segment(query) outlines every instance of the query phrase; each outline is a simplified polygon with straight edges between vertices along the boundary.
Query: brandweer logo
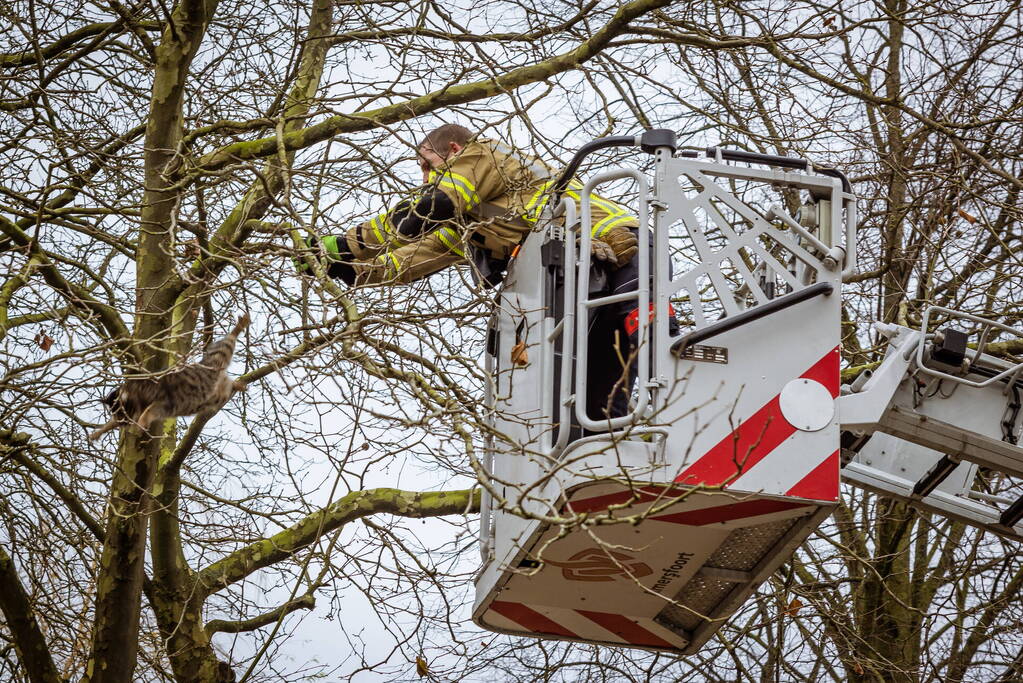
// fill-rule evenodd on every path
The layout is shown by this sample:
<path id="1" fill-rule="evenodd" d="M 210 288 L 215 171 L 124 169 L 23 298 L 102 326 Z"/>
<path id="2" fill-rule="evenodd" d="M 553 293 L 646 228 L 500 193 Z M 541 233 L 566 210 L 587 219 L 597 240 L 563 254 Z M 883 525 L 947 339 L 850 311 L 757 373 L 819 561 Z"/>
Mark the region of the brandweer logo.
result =
<path id="1" fill-rule="evenodd" d="M 638 578 L 652 574 L 653 570 L 646 564 L 624 553 L 596 548 L 581 551 L 564 561 L 544 560 L 547 564 L 562 568 L 562 574 L 565 579 L 573 581 L 612 581 L 618 577 Z"/>

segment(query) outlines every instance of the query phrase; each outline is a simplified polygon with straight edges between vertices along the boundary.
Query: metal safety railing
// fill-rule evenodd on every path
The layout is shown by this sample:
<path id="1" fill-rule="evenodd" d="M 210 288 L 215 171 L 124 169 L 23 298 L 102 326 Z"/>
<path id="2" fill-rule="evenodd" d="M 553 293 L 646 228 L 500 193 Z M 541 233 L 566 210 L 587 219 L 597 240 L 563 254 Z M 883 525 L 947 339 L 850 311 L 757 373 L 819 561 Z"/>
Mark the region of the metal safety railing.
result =
<path id="1" fill-rule="evenodd" d="M 636 182 L 639 225 L 638 280 L 636 291 L 590 298 L 588 289 L 579 293 L 576 308 L 577 329 L 576 334 L 575 412 L 577 421 L 586 430 L 616 430 L 632 424 L 644 414 L 650 401 L 649 381 L 651 377 L 650 354 L 645 351 L 638 353 L 638 396 L 632 409 L 622 416 L 598 420 L 591 419 L 587 414 L 586 403 L 589 363 L 587 336 L 589 326 L 583 323 L 596 308 L 634 299 L 641 313 L 638 317 L 638 339 L 646 340 L 650 317 L 642 313 L 649 311 L 651 298 L 649 241 L 648 184 L 644 174 L 634 169 L 621 169 L 596 175 L 585 184 L 581 192 L 581 214 L 579 242 L 578 283 L 588 277 L 591 264 L 592 196 L 596 187 L 604 183 L 629 178 Z M 622 374 L 629 371 L 622 368 Z"/>
<path id="2" fill-rule="evenodd" d="M 972 380 L 962 375 L 955 375 L 927 365 L 925 354 L 925 340 L 930 323 L 932 313 L 945 314 L 950 320 L 954 319 L 965 320 L 980 325 L 980 338 L 974 350 L 967 350 L 967 356 L 971 355 L 967 368 L 971 369 L 976 367 L 988 344 L 994 330 L 1008 333 L 1023 338 L 1023 332 L 1009 326 L 981 317 L 938 306 L 931 306 L 924 310 L 921 323 L 920 340 L 916 347 L 916 365 L 922 373 L 939 378 L 978 388 L 988 386 L 996 382 L 1007 381 L 1006 392 L 1023 374 L 1023 363 L 1011 364 L 1003 371 L 995 373 L 981 381 Z"/>
<path id="3" fill-rule="evenodd" d="M 792 169 L 827 176 L 836 179 L 842 194 L 835 193 L 839 201 L 828 201 L 822 204 L 828 215 L 823 217 L 829 231 L 838 226 L 844 226 L 844 246 L 836 246 L 834 237 L 829 237 L 826 244 L 810 234 L 789 217 L 782 209 L 774 207 L 769 208 L 767 219 L 779 218 L 791 229 L 832 259 L 837 264 L 842 266 L 841 275 L 843 279 L 855 274 L 857 267 L 857 255 L 858 243 L 856 206 L 854 201 L 847 201 L 855 198 L 849 179 L 838 169 L 816 166 L 807 159 L 749 152 L 718 147 L 709 147 L 704 150 L 705 157 L 720 163 L 730 161 Z M 700 153 L 688 150 L 681 152 L 680 156 L 699 159 Z"/>
<path id="4" fill-rule="evenodd" d="M 562 320 L 554 322 L 554 305 L 548 306 L 542 326 L 542 402 L 545 424 L 557 425 L 557 439 L 553 435 L 553 429 L 544 431 L 541 443 L 541 452 L 550 457 L 562 451 L 568 443 L 571 429 L 572 385 L 573 365 L 572 361 L 576 319 L 575 302 L 576 281 L 575 260 L 576 247 L 573 239 L 563 239 L 563 259 L 564 281 L 562 291 Z M 578 222 L 574 200 L 565 197 L 559 207 L 563 213 L 566 234 L 572 233 Z M 560 339 L 562 348 L 562 357 L 556 404 L 554 399 L 555 385 L 556 347 Z"/>

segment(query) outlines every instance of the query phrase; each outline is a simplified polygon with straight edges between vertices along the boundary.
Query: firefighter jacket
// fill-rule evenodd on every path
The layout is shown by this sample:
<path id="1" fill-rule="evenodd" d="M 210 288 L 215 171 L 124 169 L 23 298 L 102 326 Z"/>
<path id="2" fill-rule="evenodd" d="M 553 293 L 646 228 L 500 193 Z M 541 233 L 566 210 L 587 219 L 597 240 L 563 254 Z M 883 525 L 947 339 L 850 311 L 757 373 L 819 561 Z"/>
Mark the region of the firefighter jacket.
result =
<path id="1" fill-rule="evenodd" d="M 520 154 L 498 141 L 477 139 L 429 175 L 429 183 L 391 209 L 349 230 L 345 237 L 349 249 L 356 259 L 352 263 L 359 284 L 416 281 L 455 263 L 466 262 L 468 249 L 480 249 L 492 260 L 506 260 L 534 227 L 549 201 L 556 173 L 536 159 Z M 635 228 L 638 224 L 636 218 L 623 207 L 593 194 L 592 201 L 593 238 L 598 239 L 616 227 Z M 564 193 L 579 202 L 580 182 L 574 179 Z"/>

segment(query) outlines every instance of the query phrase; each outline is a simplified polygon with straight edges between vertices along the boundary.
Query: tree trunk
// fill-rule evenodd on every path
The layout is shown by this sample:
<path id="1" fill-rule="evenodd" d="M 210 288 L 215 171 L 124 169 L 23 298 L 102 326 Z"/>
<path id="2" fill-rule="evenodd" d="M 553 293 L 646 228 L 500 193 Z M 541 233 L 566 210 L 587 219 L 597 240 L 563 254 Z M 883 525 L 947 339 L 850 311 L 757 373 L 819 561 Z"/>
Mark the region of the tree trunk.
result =
<path id="1" fill-rule="evenodd" d="M 215 9 L 216 1 L 186 0 L 175 8 L 156 51 L 156 64 L 145 143 L 145 191 L 138 239 L 135 341 L 137 362 L 144 371 L 156 374 L 170 365 L 166 334 L 170 327 L 173 304 L 173 276 L 172 227 L 178 198 L 167 171 L 178 150 L 182 132 L 182 114 L 185 83 L 191 63 Z M 92 646 L 85 679 L 97 683 L 131 681 L 136 664 L 150 492 L 166 423 L 151 426 L 152 438 L 139 434 L 137 428 L 124 428 L 112 483 L 106 536 L 100 560 Z"/>

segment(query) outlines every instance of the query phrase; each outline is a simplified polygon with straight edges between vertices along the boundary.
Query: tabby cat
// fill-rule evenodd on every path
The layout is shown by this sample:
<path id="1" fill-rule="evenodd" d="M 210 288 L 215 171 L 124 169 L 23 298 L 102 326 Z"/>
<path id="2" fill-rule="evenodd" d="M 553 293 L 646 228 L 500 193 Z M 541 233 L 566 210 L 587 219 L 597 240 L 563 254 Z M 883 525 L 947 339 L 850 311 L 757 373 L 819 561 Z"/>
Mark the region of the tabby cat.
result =
<path id="1" fill-rule="evenodd" d="M 199 362 L 187 365 L 157 378 L 130 379 L 109 394 L 103 401 L 111 411 L 112 417 L 107 423 L 89 435 L 91 441 L 123 424 L 136 424 L 146 432 L 153 422 L 173 417 L 215 413 L 231 398 L 235 391 L 246 390 L 246 383 L 229 378 L 225 371 L 232 360 L 238 335 L 250 324 L 249 316 L 240 317 L 230 334 L 210 344 Z"/>

